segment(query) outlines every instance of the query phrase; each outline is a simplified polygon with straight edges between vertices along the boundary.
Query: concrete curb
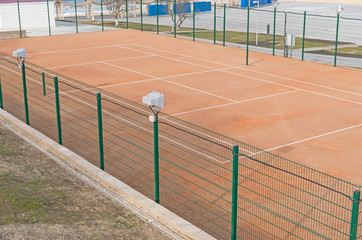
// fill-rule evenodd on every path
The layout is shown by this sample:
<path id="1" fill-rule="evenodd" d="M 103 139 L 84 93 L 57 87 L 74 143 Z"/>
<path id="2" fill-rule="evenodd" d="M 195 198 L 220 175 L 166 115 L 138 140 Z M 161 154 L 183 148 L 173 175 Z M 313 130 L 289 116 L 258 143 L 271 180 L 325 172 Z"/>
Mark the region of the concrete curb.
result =
<path id="1" fill-rule="evenodd" d="M 122 199 L 130 209 L 131 211 L 135 209 L 142 215 L 156 222 L 160 227 L 160 229 L 166 230 L 166 233 L 177 239 L 208 240 L 216 239 L 207 233 L 181 218 L 167 209 L 153 201 L 124 183 L 107 173 L 101 170 L 83 158 L 44 135 L 38 131 L 27 125 L 4 110 L 0 109 L 0 120 L 7 124 L 11 128 L 24 138 L 28 139 L 35 144 L 39 148 L 45 151 L 49 154 L 61 160 L 66 165 L 97 184 L 108 192 Z"/>

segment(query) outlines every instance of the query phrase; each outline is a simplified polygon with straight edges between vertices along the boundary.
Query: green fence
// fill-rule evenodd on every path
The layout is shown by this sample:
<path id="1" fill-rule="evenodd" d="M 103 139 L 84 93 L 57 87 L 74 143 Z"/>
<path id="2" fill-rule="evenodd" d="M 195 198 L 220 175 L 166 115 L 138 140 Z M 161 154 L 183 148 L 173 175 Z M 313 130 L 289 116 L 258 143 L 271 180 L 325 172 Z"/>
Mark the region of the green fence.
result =
<path id="1" fill-rule="evenodd" d="M 33 13 L 28 3 L 14 3 L 14 8 L 3 17 L 4 29 L 18 30 L 18 34 L 14 35 L 14 31 L 3 32 L 0 37 L 25 37 L 29 35 L 33 36 L 62 34 L 112 30 L 119 28 L 126 28 L 172 35 L 176 37 L 186 37 L 194 40 L 207 41 L 215 44 L 240 46 L 249 49 L 277 55 L 291 56 L 302 60 L 321 61 L 333 65 L 347 65 L 357 67 L 361 65 L 360 60 L 362 56 L 362 34 L 360 30 L 362 26 L 362 19 L 344 17 L 343 13 L 332 16 L 313 15 L 307 12 L 285 12 L 271 7 L 243 9 L 224 5 L 176 0 L 159 1 L 156 13 L 149 17 L 149 6 L 155 6 L 156 1 L 151 4 L 140 1 L 124 0 L 115 5 L 109 0 L 95 0 L 87 2 L 83 0 L 73 0 L 75 1 L 58 2 L 54 5 L 53 1 L 38 3 L 37 14 Z M 286 51 L 285 44 L 285 37 L 289 34 L 294 34 L 295 44 L 292 51 Z M 32 21 L 28 16 L 35 16 L 38 30 L 29 25 Z M 353 58 L 354 62 L 350 60 L 339 60 L 338 56 Z M 208 10 L 200 13 L 199 8 Z M 115 23 L 116 16 L 118 16 L 117 25 Z M 164 8 L 168 9 L 164 15 Z M 178 11 L 173 11 L 174 7 Z M 31 29 L 30 33 L 26 29 Z M 247 64 L 248 59 L 244 59 Z"/>
<path id="2" fill-rule="evenodd" d="M 132 187 L 210 234 L 218 239 L 358 239 L 362 237 L 361 218 L 359 220 L 359 191 L 360 187 L 252 146 L 176 118 L 163 113 L 159 114 L 157 123 L 151 123 L 147 117 L 152 114 L 148 107 L 85 84 L 30 63 L 19 69 L 16 59 L 0 52 L 0 107 L 7 111 L 36 129 Z"/>

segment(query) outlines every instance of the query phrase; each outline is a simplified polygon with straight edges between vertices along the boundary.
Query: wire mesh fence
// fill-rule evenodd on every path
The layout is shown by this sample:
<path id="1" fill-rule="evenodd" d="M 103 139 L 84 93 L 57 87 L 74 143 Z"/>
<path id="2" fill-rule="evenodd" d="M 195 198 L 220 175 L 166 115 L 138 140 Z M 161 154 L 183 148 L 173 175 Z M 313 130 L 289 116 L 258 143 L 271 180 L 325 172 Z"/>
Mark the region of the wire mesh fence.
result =
<path id="1" fill-rule="evenodd" d="M 279 11 L 278 8 L 264 7 L 240 8 L 240 6 L 219 4 L 205 1 L 197 2 L 182 0 L 166 0 L 162 1 L 138 0 L 94 0 L 90 1 L 78 0 L 42 1 L 35 3 L 21 1 L 3 3 L 1 13 L 2 17 L 0 38 L 27 37 L 112 30 L 121 28 L 160 33 L 220 44 L 237 46 L 254 50 L 284 56 L 288 55 L 301 60 L 319 61 L 334 65 L 343 65 L 355 67 L 360 67 L 362 37 L 359 30 L 362 25 L 362 19 L 356 18 L 349 18 L 339 14 L 332 16 L 315 15 L 308 12 L 293 12 Z M 284 39 L 291 33 L 294 37 L 295 46 L 289 47 Z M 249 12 L 249 22 L 247 17 Z"/>
<path id="2" fill-rule="evenodd" d="M 361 239 L 361 220 L 358 216 L 359 198 L 353 196 L 361 187 L 249 145 L 163 113 L 159 113 L 157 127 L 149 121 L 150 109 L 145 106 L 80 82 L 35 65 L 26 63 L 25 68 L 19 68 L 16 59 L 0 52 L 0 106 L 21 120 L 26 122 L 25 100 L 28 104 L 29 125 L 78 154 L 84 158 L 185 219 L 218 239 Z M 236 147 L 240 153 L 234 152 Z"/>

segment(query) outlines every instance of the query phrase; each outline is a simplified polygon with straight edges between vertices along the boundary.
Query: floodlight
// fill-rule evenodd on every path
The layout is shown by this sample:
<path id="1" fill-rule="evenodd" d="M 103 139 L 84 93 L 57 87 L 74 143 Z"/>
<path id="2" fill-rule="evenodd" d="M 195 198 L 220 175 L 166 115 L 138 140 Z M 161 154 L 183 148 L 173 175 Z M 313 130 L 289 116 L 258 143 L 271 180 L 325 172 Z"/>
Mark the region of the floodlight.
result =
<path id="1" fill-rule="evenodd" d="M 13 56 L 25 59 L 27 58 L 26 49 L 24 48 L 20 48 L 15 51 L 13 51 Z"/>
<path id="2" fill-rule="evenodd" d="M 23 67 L 24 66 L 24 62 L 27 57 L 26 49 L 24 48 L 20 48 L 14 51 L 13 52 L 13 56 L 18 58 L 17 59 L 17 60 L 19 64 L 19 67 Z"/>
<path id="3" fill-rule="evenodd" d="M 273 1 L 272 4 L 273 7 L 276 8 L 277 8 L 278 2 L 277 1 Z"/>
<path id="4" fill-rule="evenodd" d="M 344 9 L 342 6 L 337 6 L 337 14 L 339 15 Z"/>
<path id="5" fill-rule="evenodd" d="M 160 111 L 160 110 L 164 108 L 164 96 L 162 93 L 158 93 L 158 92 L 153 91 L 147 95 L 142 97 L 142 102 L 145 104 L 149 105 L 149 106 L 152 111 L 154 115 L 149 116 L 149 120 L 152 122 L 157 122 L 158 120 L 158 114 Z M 156 111 L 155 108 L 158 108 Z"/>

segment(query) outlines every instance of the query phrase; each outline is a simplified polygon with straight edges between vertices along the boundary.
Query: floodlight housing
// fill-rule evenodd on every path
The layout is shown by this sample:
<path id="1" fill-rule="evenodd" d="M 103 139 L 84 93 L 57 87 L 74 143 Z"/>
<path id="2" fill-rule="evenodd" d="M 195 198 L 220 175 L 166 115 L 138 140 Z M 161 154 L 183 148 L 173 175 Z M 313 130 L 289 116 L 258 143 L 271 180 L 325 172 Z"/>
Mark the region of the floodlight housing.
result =
<path id="1" fill-rule="evenodd" d="M 341 6 L 337 6 L 337 14 L 340 14 L 343 10 L 344 8 Z"/>
<path id="2" fill-rule="evenodd" d="M 13 56 L 19 58 L 26 59 L 27 57 L 26 49 L 24 48 L 20 48 L 14 51 L 13 52 Z"/>
<path id="3" fill-rule="evenodd" d="M 276 8 L 277 8 L 278 2 L 277 1 L 273 1 L 272 4 L 273 7 Z"/>
<path id="4" fill-rule="evenodd" d="M 148 105 L 152 107 L 156 107 L 160 109 L 163 109 L 164 107 L 164 94 L 153 91 L 147 95 L 142 97 L 142 101 L 143 103 Z"/>

